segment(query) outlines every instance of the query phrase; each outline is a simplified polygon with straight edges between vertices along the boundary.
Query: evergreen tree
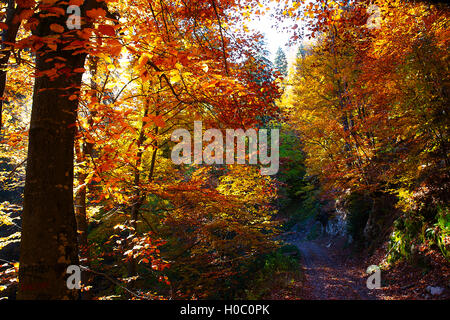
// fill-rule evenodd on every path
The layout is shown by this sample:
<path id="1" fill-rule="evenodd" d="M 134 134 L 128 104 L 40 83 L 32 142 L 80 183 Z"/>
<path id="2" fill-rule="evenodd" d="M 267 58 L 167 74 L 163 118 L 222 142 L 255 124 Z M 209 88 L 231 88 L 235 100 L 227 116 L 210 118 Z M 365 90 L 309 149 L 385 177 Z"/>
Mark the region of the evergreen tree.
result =
<path id="1" fill-rule="evenodd" d="M 284 52 L 281 47 L 277 50 L 275 61 L 274 63 L 277 70 L 285 77 L 288 75 L 288 64 L 286 56 Z"/>

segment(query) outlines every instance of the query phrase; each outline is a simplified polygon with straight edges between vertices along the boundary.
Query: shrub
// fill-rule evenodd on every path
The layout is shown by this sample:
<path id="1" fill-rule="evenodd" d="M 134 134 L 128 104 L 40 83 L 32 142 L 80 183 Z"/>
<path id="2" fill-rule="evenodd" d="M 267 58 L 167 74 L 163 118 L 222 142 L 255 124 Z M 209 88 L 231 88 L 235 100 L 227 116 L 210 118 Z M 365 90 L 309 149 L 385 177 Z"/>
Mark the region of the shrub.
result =
<path id="1" fill-rule="evenodd" d="M 246 286 L 244 299 L 263 299 L 268 297 L 270 293 L 275 291 L 278 292 L 283 288 L 287 288 L 293 283 L 297 281 L 301 278 L 300 264 L 299 263 L 300 253 L 296 246 L 289 245 L 283 247 L 272 253 L 259 258 L 248 271 L 249 279 Z M 294 253 L 296 257 L 286 255 Z"/>

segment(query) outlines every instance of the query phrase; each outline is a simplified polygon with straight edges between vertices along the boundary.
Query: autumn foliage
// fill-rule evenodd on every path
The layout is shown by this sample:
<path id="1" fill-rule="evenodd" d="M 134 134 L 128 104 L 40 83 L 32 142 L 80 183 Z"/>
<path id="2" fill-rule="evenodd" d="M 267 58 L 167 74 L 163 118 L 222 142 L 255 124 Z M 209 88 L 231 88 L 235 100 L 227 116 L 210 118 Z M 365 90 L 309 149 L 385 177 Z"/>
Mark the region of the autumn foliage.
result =
<path id="1" fill-rule="evenodd" d="M 375 238 L 391 236 L 392 256 L 408 255 L 411 244 L 432 247 L 432 243 L 448 259 L 449 119 L 448 83 L 449 7 L 414 1 L 329 1 L 179 0 L 169 1 L 131 0 L 16 0 L 1 3 L 2 50 L 0 54 L 1 134 L 0 148 L 2 192 L 13 192 L 16 204 L 0 200 L 1 224 L 14 227 L 24 197 L 21 261 L 7 261 L 5 281 L 16 284 L 19 271 L 19 298 L 78 298 L 78 293 L 68 293 L 60 280 L 66 276 L 61 270 L 72 264 L 81 264 L 87 271 L 83 283 L 83 296 L 98 299 L 260 298 L 250 287 L 254 283 L 267 281 L 271 274 L 255 280 L 256 269 L 267 268 L 273 271 L 290 258 L 273 253 L 280 247 L 278 211 L 286 197 L 317 213 L 318 202 L 365 200 L 363 225 L 367 248 Z M 194 121 L 202 121 L 206 128 L 280 128 L 287 132 L 283 137 L 281 174 L 272 177 L 262 176 L 257 165 L 176 165 L 171 161 L 172 131 L 182 128 L 194 132 Z M 286 56 L 280 50 L 277 72 L 264 55 L 263 35 L 249 31 L 246 24 L 254 16 L 264 15 L 272 4 L 278 19 L 293 21 L 291 44 L 303 48 L 288 76 Z M 80 28 L 69 28 L 66 23 L 68 5 L 81 7 Z M 8 244 L 20 241 L 19 230 L 0 242 Z M 28 273 L 32 266 L 44 280 L 39 285 Z M 50 255 L 45 263 L 33 256 L 38 249 Z M 268 263 L 275 255 L 278 263 Z"/>
<path id="2" fill-rule="evenodd" d="M 448 162 L 449 145 L 448 122 L 449 105 L 447 88 L 448 76 L 448 7 L 417 2 L 409 3 L 401 1 L 362 1 L 346 5 L 340 4 L 310 7 L 310 12 L 319 18 L 310 29 L 311 34 L 315 34 L 317 41 L 307 49 L 305 54 L 299 56 L 292 78 L 293 88 L 284 98 L 291 125 L 300 132 L 308 156 L 307 165 L 310 174 L 321 178 L 324 196 L 332 198 L 345 196 L 352 193 L 364 195 L 374 202 L 368 222 L 376 226 L 371 232 L 366 226 L 365 233 L 372 239 L 382 235 L 396 217 L 393 213 L 398 207 L 403 212 L 399 223 L 429 226 L 437 222 L 438 216 L 446 221 L 449 189 Z M 438 240 L 442 251 L 448 255 L 448 235 L 445 227 L 440 223 L 442 241 Z M 408 239 L 401 245 L 407 247 L 412 243 L 425 241 Z"/>

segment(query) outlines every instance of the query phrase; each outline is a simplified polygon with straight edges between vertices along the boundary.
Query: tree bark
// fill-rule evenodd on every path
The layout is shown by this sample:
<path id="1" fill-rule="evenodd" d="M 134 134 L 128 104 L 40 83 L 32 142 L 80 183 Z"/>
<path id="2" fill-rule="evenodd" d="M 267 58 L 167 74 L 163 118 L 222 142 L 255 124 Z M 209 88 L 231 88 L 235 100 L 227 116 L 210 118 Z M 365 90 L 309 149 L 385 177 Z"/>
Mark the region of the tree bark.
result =
<path id="1" fill-rule="evenodd" d="M 69 290 L 66 283 L 68 275 L 66 272 L 69 265 L 79 265 L 77 237 L 77 225 L 74 211 L 73 184 L 74 140 L 75 136 L 78 99 L 68 99 L 73 95 L 79 95 L 82 73 L 74 73 L 73 70 L 84 66 L 86 54 L 78 54 L 73 50 L 61 50 L 68 44 L 79 39 L 76 32 L 70 32 L 74 36 L 64 35 L 64 43 L 59 45 L 55 51 L 45 45 L 36 52 L 36 73 L 29 137 L 28 156 L 24 200 L 22 235 L 20 250 L 19 282 L 18 299 L 79 299 L 79 290 Z M 44 37 L 51 35 L 50 25 L 55 23 L 65 27 L 67 17 L 63 15 L 58 17 L 39 17 L 39 24 L 35 31 L 35 36 Z M 55 68 L 55 57 L 63 58 L 65 62 L 64 67 L 58 70 L 56 77 L 50 78 L 41 72 Z M 88 0 L 84 4 L 92 8 L 96 1 Z M 60 5 L 65 10 L 67 5 Z"/>
<path id="2" fill-rule="evenodd" d="M 54 81 L 45 76 L 36 78 L 34 91 L 32 113 L 29 136 L 28 157 L 24 201 L 22 236 L 20 251 L 19 286 L 19 299 L 54 299 L 75 298 L 78 293 L 68 290 L 66 283 L 66 270 L 69 265 L 78 265 L 77 229 L 73 204 L 73 166 L 76 113 L 78 101 L 71 101 L 66 97 L 67 92 L 64 88 L 71 87 L 80 83 L 81 74 L 70 77 L 61 77 Z M 73 56 L 64 53 L 67 65 L 71 70 L 84 66 L 84 55 Z M 46 53 L 38 52 L 36 63 L 37 72 L 49 69 L 53 66 L 45 62 L 50 57 Z"/>

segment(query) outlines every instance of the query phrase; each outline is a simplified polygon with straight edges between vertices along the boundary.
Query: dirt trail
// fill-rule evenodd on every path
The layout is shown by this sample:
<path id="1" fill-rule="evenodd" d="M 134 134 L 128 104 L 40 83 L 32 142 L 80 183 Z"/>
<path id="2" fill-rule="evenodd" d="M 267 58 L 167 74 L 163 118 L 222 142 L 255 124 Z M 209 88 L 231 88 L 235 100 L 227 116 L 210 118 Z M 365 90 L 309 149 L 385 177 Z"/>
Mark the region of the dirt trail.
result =
<path id="1" fill-rule="evenodd" d="M 358 264 L 357 262 L 349 258 L 348 253 L 343 248 L 344 239 L 326 237 L 322 237 L 316 240 L 308 240 L 306 236 L 306 232 L 298 232 L 291 236 L 287 241 L 297 247 L 301 253 L 303 266 L 305 275 L 305 280 L 302 286 L 301 299 L 316 300 L 377 300 L 376 292 L 368 289 L 366 285 L 367 280 L 365 271 L 368 266 Z"/>
<path id="2" fill-rule="evenodd" d="M 346 244 L 346 237 L 324 235 L 317 237 L 320 232 L 320 225 L 315 219 L 309 219 L 292 227 L 290 232 L 285 233 L 281 238 L 287 243 L 295 246 L 299 249 L 301 256 L 301 266 L 304 277 L 301 281 L 295 281 L 290 289 L 286 291 L 280 291 L 274 298 L 279 299 L 326 300 L 448 300 L 450 296 L 449 278 L 450 270 L 448 263 L 440 253 L 435 251 L 430 251 L 426 256 L 428 263 L 425 268 L 421 266 L 412 266 L 406 261 L 401 262 L 390 268 L 384 269 L 381 274 L 382 288 L 373 290 L 368 289 L 366 284 L 368 276 L 365 272 L 370 265 L 375 264 L 379 265 L 386 255 L 386 247 L 378 249 L 372 256 L 356 255 Z M 441 293 L 433 294 L 430 288 L 443 289 Z"/>
<path id="3" fill-rule="evenodd" d="M 326 248 L 323 243 L 312 241 L 300 241 L 294 244 L 299 248 L 302 255 L 302 260 L 305 272 L 305 279 L 303 293 L 305 299 L 318 300 L 373 300 L 377 298 L 366 286 L 366 280 L 364 277 L 364 267 L 359 270 L 355 270 L 354 267 L 338 259 L 339 255 L 332 254 L 332 249 Z"/>

